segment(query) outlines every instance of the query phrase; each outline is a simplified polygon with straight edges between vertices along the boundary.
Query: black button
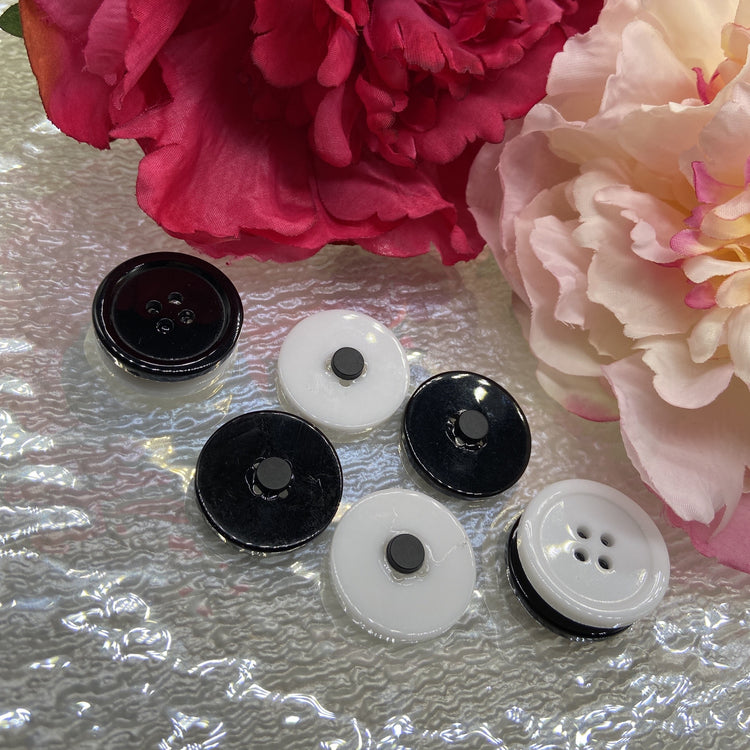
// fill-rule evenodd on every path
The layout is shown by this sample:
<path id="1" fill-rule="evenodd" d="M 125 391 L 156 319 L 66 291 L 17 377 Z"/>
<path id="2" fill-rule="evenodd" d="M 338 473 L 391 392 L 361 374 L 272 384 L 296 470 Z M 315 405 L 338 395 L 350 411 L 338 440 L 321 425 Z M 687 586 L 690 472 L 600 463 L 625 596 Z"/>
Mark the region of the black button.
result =
<path id="1" fill-rule="evenodd" d="M 331 360 L 331 367 L 335 375 L 342 380 L 355 380 L 364 372 L 365 362 L 361 353 L 356 349 L 352 347 L 342 347 L 335 352 Z"/>
<path id="2" fill-rule="evenodd" d="M 218 429 L 205 444 L 198 459 L 195 480 L 198 503 L 207 520 L 222 537 L 245 549 L 266 552 L 290 550 L 309 541 L 325 529 L 333 518 L 339 505 L 343 487 L 342 471 L 336 452 L 323 433 L 302 418 L 281 411 L 268 410 L 247 413 L 230 421 Z"/>
<path id="3" fill-rule="evenodd" d="M 406 533 L 402 533 L 397 535 L 390 540 L 386 549 L 386 557 L 389 564 L 396 571 L 403 574 L 411 574 L 417 571 L 422 567 L 425 557 L 425 552 L 423 544 L 416 536 Z"/>
<path id="4" fill-rule="evenodd" d="M 531 449 L 531 436 L 525 416 L 517 403 L 507 391 L 490 379 L 472 372 L 452 371 L 437 375 L 420 385 L 409 400 L 405 409 L 402 428 L 402 441 L 407 458 L 422 478 L 445 493 L 468 499 L 487 497 L 500 493 L 515 483 L 522 475 L 528 465 Z"/>
<path id="5" fill-rule="evenodd" d="M 230 355 L 239 337 L 243 318 L 241 300 L 232 282 L 217 268 L 204 260 L 184 254 L 161 252 L 135 257 L 119 265 L 104 278 L 95 295 L 92 309 L 94 328 L 99 342 L 121 367 L 136 375 L 154 380 L 169 381 L 185 380 L 205 374 L 217 367 Z"/>

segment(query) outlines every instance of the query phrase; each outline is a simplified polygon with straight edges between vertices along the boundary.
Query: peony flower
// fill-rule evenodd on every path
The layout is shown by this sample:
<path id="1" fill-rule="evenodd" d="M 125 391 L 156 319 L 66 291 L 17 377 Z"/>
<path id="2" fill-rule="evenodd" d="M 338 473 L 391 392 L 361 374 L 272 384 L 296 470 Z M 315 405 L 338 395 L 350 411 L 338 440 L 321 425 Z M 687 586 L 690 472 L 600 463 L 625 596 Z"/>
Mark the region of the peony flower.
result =
<path id="1" fill-rule="evenodd" d="M 516 295 L 515 309 L 539 363 L 538 378 L 546 391 L 572 412 L 593 420 L 619 419 L 626 451 L 645 483 L 666 501 L 672 521 L 687 529 L 700 552 L 750 572 L 750 199 L 750 0 L 609 0 L 591 31 L 569 40 L 552 65 L 545 99 L 533 108 L 502 146 L 484 146 L 469 179 L 469 203 Z"/>
<path id="2" fill-rule="evenodd" d="M 484 246 L 464 197 L 469 168 L 481 143 L 503 138 L 505 118 L 522 116 L 542 96 L 550 61 L 569 35 L 592 25 L 603 0 L 552 0 L 289 0 L 21 0 L 22 21 L 29 56 L 49 118 L 68 135 L 105 149 L 113 138 L 137 139 L 146 154 L 140 166 L 136 193 L 140 206 L 167 231 L 214 256 L 247 254 L 263 259 L 291 260 L 309 257 L 328 242 L 357 243 L 379 254 L 405 256 L 426 252 L 433 242 L 446 264 L 475 257 Z"/>

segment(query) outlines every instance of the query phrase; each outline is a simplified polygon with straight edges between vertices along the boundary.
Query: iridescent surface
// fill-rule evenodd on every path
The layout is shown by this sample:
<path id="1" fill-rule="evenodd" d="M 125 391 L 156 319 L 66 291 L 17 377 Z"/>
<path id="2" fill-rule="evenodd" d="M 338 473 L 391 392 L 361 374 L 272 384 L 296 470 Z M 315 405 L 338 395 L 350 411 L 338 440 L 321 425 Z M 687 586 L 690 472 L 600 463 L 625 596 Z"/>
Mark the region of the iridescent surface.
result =
<path id="1" fill-rule="evenodd" d="M 588 423 L 568 414 L 544 395 L 534 379 L 534 361 L 509 310 L 510 294 L 489 254 L 462 268 L 444 268 L 434 256 L 395 262 L 351 248 L 329 248 L 307 263 L 284 266 L 244 261 L 221 265 L 240 290 L 247 316 L 236 359 L 223 388 L 204 400 L 151 406 L 111 390 L 83 356 L 92 296 L 101 278 L 120 261 L 145 251 L 185 251 L 138 210 L 133 194 L 139 150 L 121 142 L 103 154 L 62 136 L 45 120 L 19 39 L 0 37 L 0 408 L 0 746 L 12 748 L 394 748 L 746 747 L 750 730 L 750 611 L 747 576 L 718 566 L 695 553 L 684 535 L 663 522 L 658 501 L 645 489 L 626 458 L 616 425 Z M 275 362 L 282 339 L 303 316 L 336 306 L 359 310 L 392 327 L 409 355 L 413 388 L 429 376 L 453 368 L 484 373 L 508 389 L 526 412 L 534 440 L 527 474 L 499 498 L 474 503 L 446 500 L 471 537 L 479 569 L 473 601 L 457 627 L 433 641 L 398 646 L 370 636 L 346 618 L 332 590 L 327 563 L 333 525 L 307 546 L 286 555 L 251 556 L 222 543 L 200 517 L 191 483 L 198 452 L 218 425 L 247 410 L 277 406 Z M 504 546 L 510 526 L 526 502 L 547 483 L 576 475 L 609 483 L 639 501 L 664 533 L 672 560 L 671 587 L 654 615 L 609 641 L 580 645 L 566 641 L 537 625 L 517 602 L 505 577 Z M 366 494 L 394 486 L 418 486 L 402 464 L 398 444 L 400 412 L 362 441 L 337 444 L 345 476 L 342 511 Z"/>

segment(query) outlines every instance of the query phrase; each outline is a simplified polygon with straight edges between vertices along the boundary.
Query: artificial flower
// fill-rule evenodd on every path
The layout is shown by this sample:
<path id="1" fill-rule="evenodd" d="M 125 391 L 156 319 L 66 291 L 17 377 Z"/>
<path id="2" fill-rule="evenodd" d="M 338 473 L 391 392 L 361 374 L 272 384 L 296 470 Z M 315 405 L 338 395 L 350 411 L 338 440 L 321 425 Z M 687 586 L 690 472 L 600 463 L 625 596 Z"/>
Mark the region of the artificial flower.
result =
<path id="1" fill-rule="evenodd" d="M 538 378 L 545 389 L 570 411 L 592 420 L 619 419 L 626 451 L 645 483 L 667 502 L 671 519 L 688 530 L 699 551 L 750 572 L 750 103 L 750 0 L 608 0 L 596 25 L 586 34 L 570 39 L 552 64 L 546 95 L 502 146 L 484 146 L 469 181 L 469 203 L 515 293 L 515 309 L 539 363 Z"/>
<path id="2" fill-rule="evenodd" d="M 140 206 L 168 232 L 215 256 L 248 254 L 263 259 L 291 260 L 309 257 L 328 242 L 356 243 L 384 255 L 407 256 L 426 252 L 433 242 L 445 263 L 471 259 L 484 247 L 466 203 L 465 188 L 471 163 L 482 142 L 502 140 L 505 118 L 522 116 L 542 96 L 550 61 L 569 35 L 591 26 L 602 0 L 538 0 L 288 0 L 21 0 L 22 21 L 29 56 L 49 118 L 67 134 L 104 149 L 113 138 L 136 139 L 146 154 L 139 167 L 137 195 Z"/>

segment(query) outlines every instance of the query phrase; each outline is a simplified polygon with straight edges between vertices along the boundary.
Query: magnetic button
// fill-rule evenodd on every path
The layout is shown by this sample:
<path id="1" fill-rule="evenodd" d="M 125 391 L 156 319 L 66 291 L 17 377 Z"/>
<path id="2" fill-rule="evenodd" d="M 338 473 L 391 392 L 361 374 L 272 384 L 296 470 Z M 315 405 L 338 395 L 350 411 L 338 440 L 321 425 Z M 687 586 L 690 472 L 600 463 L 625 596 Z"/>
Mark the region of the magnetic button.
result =
<path id="1" fill-rule="evenodd" d="M 341 467 L 335 450 L 323 433 L 304 419 L 281 411 L 268 410 L 247 413 L 231 420 L 218 429 L 204 445 L 197 462 L 195 485 L 198 503 L 209 524 L 225 539 L 245 549 L 266 552 L 290 550 L 311 540 L 326 528 L 337 511 L 343 487 Z"/>
<path id="2" fill-rule="evenodd" d="M 291 409 L 325 429 L 347 434 L 355 434 L 367 431 L 388 419 L 400 406 L 406 395 L 409 382 L 409 368 L 405 353 L 398 340 L 390 330 L 369 316 L 349 310 L 330 310 L 315 314 L 301 321 L 292 329 L 283 342 L 278 359 L 278 381 L 283 402 Z"/>
<path id="3" fill-rule="evenodd" d="M 219 269 L 204 260 L 180 253 L 159 252 L 135 257 L 117 266 L 101 282 L 94 297 L 92 312 L 95 334 L 101 346 L 114 360 L 115 364 L 134 375 L 157 381 L 181 381 L 199 377 L 219 367 L 233 351 L 240 333 L 243 317 L 241 301 L 233 284 Z"/>
<path id="4" fill-rule="evenodd" d="M 472 372 L 452 371 L 436 375 L 419 386 L 406 405 L 402 427 L 402 445 L 411 464 L 423 479 L 447 494 L 468 499 L 487 497 L 500 493 L 515 483 L 527 468 L 531 450 L 531 436 L 525 416 L 520 407 L 507 391 L 490 379 Z"/>
<path id="5" fill-rule="evenodd" d="M 517 522 L 508 540 L 507 555 L 509 576 L 514 589 L 524 605 L 536 618 L 555 631 L 574 638 L 602 638 L 621 631 L 638 619 L 652 612 L 662 599 L 669 581 L 669 557 L 664 541 L 657 527 L 643 509 L 618 490 L 597 482 L 575 479 L 555 483 L 545 488 L 530 502 Z"/>
<path id="6" fill-rule="evenodd" d="M 359 500 L 343 515 L 335 530 L 330 553 L 330 568 L 335 590 L 344 609 L 359 625 L 378 636 L 403 641 L 420 641 L 439 635 L 456 623 L 465 611 L 471 599 L 475 581 L 475 564 L 470 542 L 461 525 L 444 505 L 421 493 L 398 488 L 376 493 Z"/>

